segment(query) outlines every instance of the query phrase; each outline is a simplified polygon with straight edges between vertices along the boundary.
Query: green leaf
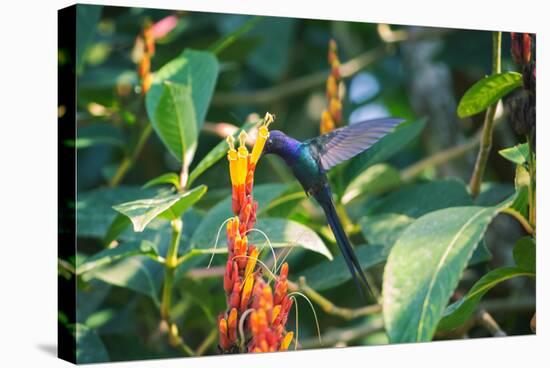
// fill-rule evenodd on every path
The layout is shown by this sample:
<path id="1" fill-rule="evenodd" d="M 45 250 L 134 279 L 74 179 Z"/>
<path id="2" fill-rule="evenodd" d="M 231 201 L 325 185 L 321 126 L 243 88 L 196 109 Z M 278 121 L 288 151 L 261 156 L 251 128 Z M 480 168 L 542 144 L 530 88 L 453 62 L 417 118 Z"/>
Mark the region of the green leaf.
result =
<path id="1" fill-rule="evenodd" d="M 94 37 L 96 29 L 96 26 L 101 16 L 103 6 L 97 5 L 77 4 L 76 15 L 76 59 L 77 73 L 81 74 L 83 70 L 86 51 L 89 47 Z"/>
<path id="2" fill-rule="evenodd" d="M 524 143 L 515 146 L 500 150 L 498 152 L 501 156 L 514 163 L 519 165 L 523 164 L 529 160 L 529 147 L 528 143 Z"/>
<path id="3" fill-rule="evenodd" d="M 474 206 L 450 208 L 435 211 L 421 217 L 408 227 L 401 235 L 390 252 L 385 268 L 383 284 L 383 306 L 385 325 L 391 342 L 414 342 L 431 340 L 441 316 L 453 291 L 458 284 L 461 275 L 473 253 L 483 236 L 489 223 L 502 208 L 509 206 L 511 198 L 500 205 L 493 207 L 478 207 Z"/>
<path id="4" fill-rule="evenodd" d="M 163 83 L 163 89 L 152 123 L 155 130 L 164 144 L 176 159 L 188 168 L 193 158 L 197 144 L 198 133 L 196 117 L 193 102 L 191 96 L 191 89 L 187 86 L 166 81 Z"/>
<path id="5" fill-rule="evenodd" d="M 113 206 L 114 209 L 126 216 L 131 220 L 134 227 L 134 231 L 139 232 L 143 231 L 146 226 L 154 219 L 159 216 L 172 220 L 180 217 L 184 211 L 200 199 L 207 190 L 207 186 L 202 185 L 185 192 L 180 192 L 173 194 L 165 194 L 152 198 L 146 199 L 142 199 Z"/>
<path id="6" fill-rule="evenodd" d="M 91 270 L 118 260 L 121 259 L 137 255 L 144 255 L 149 257 L 155 259 L 159 256 L 156 246 L 149 241 L 145 240 L 143 241 L 128 242 L 118 245 L 117 247 L 103 250 L 88 258 L 81 264 L 77 266 L 76 274 L 80 275 Z"/>
<path id="7" fill-rule="evenodd" d="M 502 73 L 488 76 L 480 80 L 467 90 L 460 101 L 457 109 L 457 113 L 460 118 L 471 116 L 485 110 L 490 106 L 498 102 L 498 100 L 522 85 L 522 74 L 510 71 Z"/>
<path id="8" fill-rule="evenodd" d="M 401 176 L 398 170 L 387 164 L 376 164 L 368 168 L 356 177 L 347 187 L 341 201 L 345 204 L 362 195 L 367 193 L 378 194 L 394 189 L 401 184 Z"/>
<path id="9" fill-rule="evenodd" d="M 475 249 L 468 263 L 468 266 L 476 265 L 482 263 L 490 261 L 492 258 L 492 254 L 487 246 L 486 242 L 483 238 Z"/>
<path id="10" fill-rule="evenodd" d="M 81 364 L 107 362 L 110 360 L 109 355 L 102 341 L 95 331 L 82 324 L 76 323 L 76 363 Z"/>
<path id="11" fill-rule="evenodd" d="M 283 247 L 292 247 L 297 246 L 320 254 L 331 260 L 334 258 L 324 243 L 316 232 L 304 225 L 294 221 L 277 218 L 260 218 L 257 222 L 255 228 L 260 230 L 267 235 L 272 246 L 276 248 Z M 257 232 L 251 231 L 248 236 L 251 243 L 259 245 L 266 243 L 265 237 Z"/>
<path id="12" fill-rule="evenodd" d="M 180 180 L 179 176 L 175 173 L 165 173 L 155 178 L 150 180 L 143 185 L 143 188 L 147 188 L 158 185 L 165 184 L 172 184 L 177 190 L 180 186 Z"/>
<path id="13" fill-rule="evenodd" d="M 146 97 L 146 105 L 148 116 L 151 121 L 155 121 L 155 116 L 163 91 L 164 82 L 167 81 L 187 86 L 191 92 L 191 97 L 193 102 L 197 132 L 202 127 L 214 90 L 219 70 L 219 65 L 215 56 L 209 52 L 186 49 L 182 54 L 166 64 L 155 74 L 153 83 Z"/>
<path id="14" fill-rule="evenodd" d="M 481 190 L 480 194 L 476 198 L 474 204 L 480 206 L 493 206 L 501 202 L 512 195 L 514 192 L 514 186 L 510 183 L 484 182 L 481 186 Z"/>
<path id="15" fill-rule="evenodd" d="M 536 273 L 536 247 L 534 239 L 530 236 L 526 236 L 518 240 L 513 250 L 513 257 L 516 264 L 520 269 L 533 273 Z"/>
<path id="16" fill-rule="evenodd" d="M 152 259 L 153 250 L 146 252 L 148 255 L 136 254 L 130 257 L 118 257 L 118 259 L 111 259 L 110 262 L 104 263 L 92 268 L 81 274 L 81 277 L 84 282 L 89 282 L 93 279 L 102 281 L 107 284 L 128 289 L 150 297 L 157 306 L 160 304 L 158 297 L 160 292 L 164 275 L 164 266 L 156 260 Z M 154 231 L 150 238 L 150 245 L 156 249 L 156 253 L 162 255 L 166 254 L 171 236 L 170 231 Z M 77 265 L 77 268 L 84 264 L 87 260 Z M 141 245 L 141 240 L 133 243 Z M 147 250 L 148 245 L 145 244 L 143 250 Z M 127 251 L 129 248 L 120 248 Z M 123 246 L 126 243 L 122 243 L 119 247 Z"/>
<path id="17" fill-rule="evenodd" d="M 360 219 L 359 222 L 364 238 L 371 244 L 379 244 L 385 246 L 389 250 L 395 243 L 403 231 L 415 221 L 415 219 L 404 215 L 390 213 L 378 215 L 366 216 Z M 468 264 L 469 266 L 489 261 L 492 256 L 486 245 L 485 241 L 482 240 L 476 248 Z"/>
<path id="18" fill-rule="evenodd" d="M 527 219 L 528 217 L 529 196 L 528 186 L 521 186 L 516 189 L 516 195 L 514 201 L 511 206 L 511 209 L 516 211 L 522 216 Z"/>
<path id="19" fill-rule="evenodd" d="M 387 160 L 399 152 L 412 142 L 416 138 L 420 135 L 426 124 L 426 120 L 422 119 L 423 120 L 405 122 L 396 127 L 394 131 L 386 135 L 366 151 L 352 159 L 347 164 L 341 165 L 344 172 L 344 182 L 349 183 L 360 174 L 368 167 Z"/>
<path id="20" fill-rule="evenodd" d="M 282 194 L 266 206 L 262 208 L 259 213 L 266 216 L 266 217 L 287 218 L 298 209 L 299 203 L 306 199 L 307 195 L 299 183 L 295 182 L 288 186 L 284 193 Z"/>
<path id="21" fill-rule="evenodd" d="M 202 174 L 221 159 L 226 156 L 228 149 L 227 142 L 224 140 L 222 140 L 204 157 L 190 173 L 188 181 L 188 185 L 190 185 Z M 249 130 L 257 124 L 257 122 L 252 122 L 246 124 L 240 129 L 233 134 L 234 138 L 236 138 L 240 132 L 240 130 L 251 131 Z"/>
<path id="22" fill-rule="evenodd" d="M 294 221 L 277 218 L 263 218 L 258 220 L 255 227 L 258 231 L 252 230 L 247 234 L 249 243 L 261 248 L 269 249 L 269 243 L 273 248 L 294 247 L 300 247 L 320 254 L 331 260 L 333 259 L 332 255 L 322 240 L 316 232 L 304 225 Z M 216 247 L 215 238 L 212 242 L 206 243 L 201 243 L 199 249 L 201 250 L 200 254 L 211 253 L 227 253 L 227 244 L 225 235 L 220 237 Z M 268 236 L 269 242 L 264 235 Z"/>
<path id="23" fill-rule="evenodd" d="M 111 208 L 118 203 L 131 201 L 146 197 L 151 197 L 167 192 L 153 189 L 143 189 L 139 187 L 127 186 L 121 186 L 114 188 L 102 188 L 87 192 L 77 194 L 76 209 L 77 207 L 77 222 L 78 236 L 83 237 L 103 238 L 118 214 L 118 213 Z"/>
<path id="24" fill-rule="evenodd" d="M 485 275 L 475 283 L 471 290 L 462 298 L 447 307 L 439 324 L 437 329 L 443 331 L 453 329 L 465 323 L 470 317 L 485 293 L 498 284 L 509 279 L 520 276 L 527 276 L 534 277 L 534 274 L 516 267 L 506 267 L 493 270 Z"/>
<path id="25" fill-rule="evenodd" d="M 414 218 L 404 215 L 392 213 L 385 214 L 366 216 L 360 219 L 359 222 L 363 235 L 370 244 L 380 244 L 389 247 L 393 246 L 395 242 L 403 231 L 412 223 L 414 222 Z"/>
<path id="26" fill-rule="evenodd" d="M 103 239 L 103 243 L 106 247 L 113 241 L 117 239 L 131 224 L 130 219 L 124 215 L 118 213 L 117 215 L 109 227 Z"/>
<path id="27" fill-rule="evenodd" d="M 201 222 L 191 239 L 192 247 L 203 249 L 213 247 L 215 243 L 217 234 L 220 227 L 227 219 L 234 216 L 232 209 L 232 199 L 230 195 L 210 209 Z M 270 203 L 284 192 L 287 187 L 285 184 L 264 184 L 262 185 L 256 185 L 254 189 L 254 198 L 258 203 L 258 211 L 260 212 Z M 225 234 L 223 228 L 221 234 Z M 220 238 L 225 239 L 225 235 Z"/>
<path id="28" fill-rule="evenodd" d="M 82 274 L 83 281 L 89 281 L 93 279 L 100 280 L 111 285 L 125 288 L 140 293 L 149 297 L 154 301 L 156 305 L 160 304 L 158 297 L 160 291 L 163 278 L 164 267 L 159 263 L 150 259 L 148 256 L 136 255 L 135 256 L 124 258 L 118 260 L 90 270 Z M 164 238 L 164 242 L 160 243 L 159 250 L 159 254 L 165 254 L 167 246 L 163 245 L 169 241 Z"/>
<path id="29" fill-rule="evenodd" d="M 453 179 L 445 179 L 410 185 L 404 187 L 389 194 L 380 200 L 372 203 L 366 209 L 367 214 L 375 214 L 392 213 L 403 214 L 412 217 L 418 217 L 430 212 L 440 209 L 452 207 L 468 205 L 472 204 L 472 200 L 466 189 L 464 183 Z"/>
<path id="30" fill-rule="evenodd" d="M 323 261 L 307 269 L 300 274 L 306 278 L 307 285 L 318 291 L 329 289 L 340 285 L 351 279 L 351 275 L 347 267 L 343 257 L 340 253 L 331 261 Z M 372 244 L 355 247 L 355 251 L 362 269 L 365 270 L 375 265 L 384 261 L 387 257 L 390 249 L 384 245 Z"/>

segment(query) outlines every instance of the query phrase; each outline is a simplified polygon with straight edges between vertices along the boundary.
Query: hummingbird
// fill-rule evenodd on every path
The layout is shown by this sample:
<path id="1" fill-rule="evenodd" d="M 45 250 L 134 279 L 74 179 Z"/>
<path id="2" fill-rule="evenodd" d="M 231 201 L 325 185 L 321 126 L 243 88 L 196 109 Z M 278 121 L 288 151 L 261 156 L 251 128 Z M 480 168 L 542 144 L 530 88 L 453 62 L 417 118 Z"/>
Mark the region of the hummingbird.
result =
<path id="1" fill-rule="evenodd" d="M 372 295 L 371 290 L 352 246 L 343 227 L 335 207 L 327 175 L 328 171 L 333 167 L 355 156 L 368 149 L 404 120 L 395 118 L 382 118 L 360 122 L 336 129 L 323 135 L 300 142 L 280 131 L 276 130 L 271 131 L 263 151 L 264 154 L 274 154 L 282 158 L 292 171 L 295 177 L 299 181 L 307 195 L 313 197 L 322 208 L 348 268 L 361 295 L 365 299 L 364 288 Z"/>

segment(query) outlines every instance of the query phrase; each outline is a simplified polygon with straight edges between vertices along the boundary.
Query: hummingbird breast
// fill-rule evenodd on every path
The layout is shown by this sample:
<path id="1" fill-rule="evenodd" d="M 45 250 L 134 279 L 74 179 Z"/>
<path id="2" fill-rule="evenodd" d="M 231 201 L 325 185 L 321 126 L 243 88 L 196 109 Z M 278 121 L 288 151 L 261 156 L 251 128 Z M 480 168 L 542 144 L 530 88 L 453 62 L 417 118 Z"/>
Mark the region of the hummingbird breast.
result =
<path id="1" fill-rule="evenodd" d="M 317 189 L 325 186 L 327 182 L 327 177 L 322 171 L 317 161 L 313 155 L 308 145 L 301 145 L 299 150 L 300 152 L 292 166 L 293 173 L 308 194 Z"/>

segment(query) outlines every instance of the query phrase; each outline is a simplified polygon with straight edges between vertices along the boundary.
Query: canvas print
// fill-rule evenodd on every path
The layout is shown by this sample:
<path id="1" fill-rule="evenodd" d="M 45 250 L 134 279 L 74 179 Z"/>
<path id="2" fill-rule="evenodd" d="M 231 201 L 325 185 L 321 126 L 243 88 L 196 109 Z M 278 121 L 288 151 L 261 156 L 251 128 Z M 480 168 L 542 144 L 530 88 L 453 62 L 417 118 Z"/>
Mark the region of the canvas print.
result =
<path id="1" fill-rule="evenodd" d="M 297 18 L 87 5 L 76 5 L 59 11 L 59 259 L 59 353 L 61 358 L 82 363 L 276 352 L 535 334 L 536 170 L 536 34 Z"/>

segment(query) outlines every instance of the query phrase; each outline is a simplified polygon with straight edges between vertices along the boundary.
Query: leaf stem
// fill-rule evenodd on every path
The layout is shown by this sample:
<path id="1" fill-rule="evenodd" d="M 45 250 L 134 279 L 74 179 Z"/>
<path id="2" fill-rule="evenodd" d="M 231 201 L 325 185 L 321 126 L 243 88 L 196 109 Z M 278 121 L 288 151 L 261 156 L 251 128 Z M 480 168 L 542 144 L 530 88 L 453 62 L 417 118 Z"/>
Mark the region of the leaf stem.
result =
<path id="1" fill-rule="evenodd" d="M 182 232 L 182 223 L 181 219 L 176 219 L 171 222 L 172 226 L 172 236 L 165 263 L 165 278 L 163 288 L 161 306 L 161 318 L 169 324 L 170 322 L 170 313 L 173 282 L 178 260 L 177 255 Z"/>
<path id="2" fill-rule="evenodd" d="M 488 157 L 492 146 L 493 124 L 498 101 L 488 108 L 485 115 L 484 124 L 480 143 L 480 147 L 472 176 L 470 182 L 470 193 L 475 199 L 479 194 L 483 175 L 486 168 Z M 502 36 L 501 32 L 493 32 L 492 72 L 492 74 L 497 74 L 501 72 L 501 46 Z"/>
<path id="3" fill-rule="evenodd" d="M 200 356 L 204 354 L 212 344 L 216 341 L 218 334 L 218 333 L 217 329 L 212 329 L 205 339 L 202 342 L 197 348 L 195 354 L 196 356 Z"/>
<path id="4" fill-rule="evenodd" d="M 114 187 L 118 185 L 122 180 L 129 170 L 134 164 L 146 143 L 148 139 L 152 132 L 152 124 L 146 121 L 146 124 L 142 130 L 136 144 L 132 150 L 130 154 L 125 156 L 118 167 L 116 172 L 109 182 L 109 187 Z"/>
<path id="5" fill-rule="evenodd" d="M 502 210 L 502 214 L 503 213 L 507 214 L 515 218 L 522 226 L 528 234 L 533 234 L 534 230 L 530 223 L 524 218 L 522 214 L 515 210 L 511 208 L 507 208 Z"/>
<path id="6" fill-rule="evenodd" d="M 288 283 L 289 290 L 294 291 L 301 291 L 313 302 L 320 306 L 323 311 L 329 314 L 337 316 L 347 320 L 378 313 L 381 311 L 381 306 L 378 304 L 371 305 L 355 309 L 345 308 L 337 306 L 329 300 L 307 285 L 305 278 L 301 276 L 297 284 L 289 280 Z"/>

